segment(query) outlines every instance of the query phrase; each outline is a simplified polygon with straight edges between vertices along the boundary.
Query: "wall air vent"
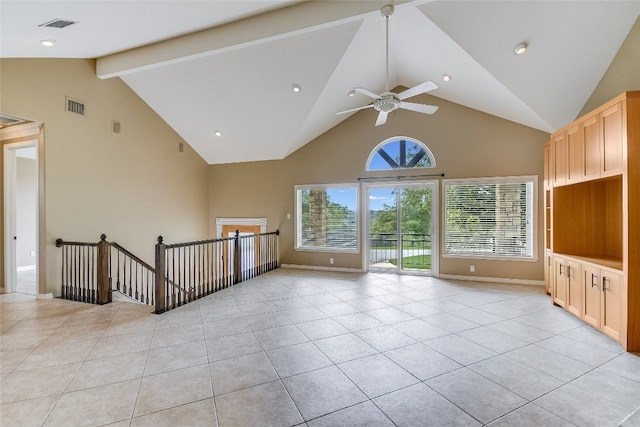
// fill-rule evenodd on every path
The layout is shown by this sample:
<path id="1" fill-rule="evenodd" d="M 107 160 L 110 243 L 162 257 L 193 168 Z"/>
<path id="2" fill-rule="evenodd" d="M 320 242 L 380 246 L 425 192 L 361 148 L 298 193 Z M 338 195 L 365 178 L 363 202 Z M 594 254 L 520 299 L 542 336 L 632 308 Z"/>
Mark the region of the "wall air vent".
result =
<path id="1" fill-rule="evenodd" d="M 66 111 L 67 111 L 84 116 L 85 114 L 85 105 L 84 103 L 67 97 L 66 100 Z"/>
<path id="2" fill-rule="evenodd" d="M 53 20 L 40 25 L 38 26 L 40 27 L 44 27 L 57 28 L 61 29 L 67 27 L 76 23 L 76 21 L 67 20 L 63 19 L 57 19 L 57 18 Z"/>

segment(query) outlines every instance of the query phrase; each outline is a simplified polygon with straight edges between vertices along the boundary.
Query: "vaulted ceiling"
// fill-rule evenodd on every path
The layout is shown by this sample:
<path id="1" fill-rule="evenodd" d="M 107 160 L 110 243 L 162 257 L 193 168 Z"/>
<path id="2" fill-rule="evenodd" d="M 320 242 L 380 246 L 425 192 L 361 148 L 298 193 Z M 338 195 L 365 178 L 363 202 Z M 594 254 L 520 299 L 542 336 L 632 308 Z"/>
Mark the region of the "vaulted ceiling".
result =
<path id="1" fill-rule="evenodd" d="M 97 58 L 97 75 L 101 78 L 121 78 L 210 164 L 283 158 L 350 116 L 334 113 L 366 105 L 372 100 L 361 94 L 346 96 L 352 87 L 364 87 L 377 94 L 385 91 L 385 22 L 379 11 L 386 1 L 23 1 L 0 1 L 0 57 Z M 395 12 L 390 19 L 390 87 L 410 87 L 430 79 L 439 86 L 431 95 L 550 133 L 574 119 L 598 84 L 640 13 L 640 1 L 415 1 L 395 1 Z M 41 26 L 55 19 L 76 21 L 65 29 Z M 514 55 L 513 48 L 522 41 L 530 45 L 525 55 Z M 56 40 L 50 48 L 39 44 L 44 39 Z M 389 115 L 414 114 L 418 112 L 399 110 Z M 370 114 L 374 127 L 375 113 L 368 110 L 354 114 Z M 436 115 L 424 117 L 425 122 L 438 119 Z M 301 87 L 299 94 L 292 91 L 294 83 Z M 451 75 L 451 81 L 443 82 L 443 74 Z"/>

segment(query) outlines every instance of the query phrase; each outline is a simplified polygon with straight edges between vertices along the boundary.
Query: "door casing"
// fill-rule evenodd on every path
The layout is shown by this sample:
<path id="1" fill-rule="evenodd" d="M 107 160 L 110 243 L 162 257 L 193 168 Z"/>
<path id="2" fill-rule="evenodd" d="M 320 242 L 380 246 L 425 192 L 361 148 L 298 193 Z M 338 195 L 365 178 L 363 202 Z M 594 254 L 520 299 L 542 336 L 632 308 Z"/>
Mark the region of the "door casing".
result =
<path id="1" fill-rule="evenodd" d="M 427 181 L 414 181 L 392 182 L 386 181 L 366 183 L 361 193 L 364 200 L 361 205 L 366 207 L 362 211 L 362 221 L 365 226 L 362 238 L 363 242 L 363 271 L 367 272 L 370 268 L 369 264 L 370 250 L 369 246 L 370 224 L 369 211 L 370 207 L 369 198 L 369 190 L 373 188 L 394 188 L 399 189 L 403 188 L 430 187 L 432 192 L 431 221 L 431 270 L 425 273 L 415 270 L 403 270 L 399 267 L 388 271 L 400 274 L 422 274 L 437 277 L 439 273 L 439 219 L 438 210 L 439 180 L 429 180 Z M 398 209 L 397 219 L 398 223 L 397 232 L 401 232 L 401 211 Z"/>

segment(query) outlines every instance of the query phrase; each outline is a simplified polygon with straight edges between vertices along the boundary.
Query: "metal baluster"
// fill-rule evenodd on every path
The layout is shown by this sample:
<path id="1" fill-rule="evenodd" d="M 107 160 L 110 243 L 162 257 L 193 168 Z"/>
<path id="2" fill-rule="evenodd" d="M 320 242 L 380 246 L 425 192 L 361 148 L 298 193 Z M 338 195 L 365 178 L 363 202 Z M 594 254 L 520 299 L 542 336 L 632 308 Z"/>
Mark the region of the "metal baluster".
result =
<path id="1" fill-rule="evenodd" d="M 132 297 L 133 295 L 133 286 L 134 282 L 133 269 L 133 260 L 131 257 L 127 257 L 129 258 L 129 296 Z"/>
<path id="2" fill-rule="evenodd" d="M 136 281 L 135 279 L 136 285 L 136 300 L 138 299 L 140 295 L 139 296 L 138 289 L 138 266 L 140 265 L 137 260 L 136 263 Z"/>
<path id="3" fill-rule="evenodd" d="M 116 289 L 119 291 L 121 290 L 120 273 L 120 253 L 117 249 L 116 251 L 117 265 L 116 275 L 117 275 L 116 285 Z"/>
<path id="4" fill-rule="evenodd" d="M 74 275 L 73 296 L 73 300 L 76 301 L 77 299 L 78 278 L 79 274 L 78 267 L 79 263 L 78 259 L 79 253 L 79 248 L 76 244 L 74 247 L 75 251 L 74 258 L 75 265 L 74 266 Z"/>
<path id="5" fill-rule="evenodd" d="M 95 295 L 96 297 L 95 284 L 95 272 L 96 264 L 94 261 L 94 259 L 92 255 L 91 262 L 91 271 L 90 276 L 91 274 L 92 282 L 89 291 L 89 302 L 95 304 L 96 302 Z"/>
<path id="6" fill-rule="evenodd" d="M 65 275 L 66 268 L 65 268 L 67 257 L 67 246 L 63 244 L 62 249 L 62 273 L 61 277 L 62 283 L 62 298 L 67 298 L 68 291 L 68 287 L 66 286 Z"/>

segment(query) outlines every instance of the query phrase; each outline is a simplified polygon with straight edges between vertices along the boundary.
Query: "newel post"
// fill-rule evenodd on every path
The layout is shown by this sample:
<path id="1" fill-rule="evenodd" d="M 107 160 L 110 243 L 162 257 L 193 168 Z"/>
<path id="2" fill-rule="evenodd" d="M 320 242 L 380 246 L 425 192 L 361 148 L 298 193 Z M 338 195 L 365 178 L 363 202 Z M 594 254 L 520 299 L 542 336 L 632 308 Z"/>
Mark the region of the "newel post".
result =
<path id="1" fill-rule="evenodd" d="M 241 266 L 240 255 L 241 257 L 240 242 L 240 235 L 239 230 L 236 230 L 235 242 L 234 249 L 234 284 L 240 283 L 241 274 L 240 270 Z"/>
<path id="2" fill-rule="evenodd" d="M 155 313 L 158 314 L 163 313 L 166 309 L 167 304 L 166 297 L 166 270 L 165 259 L 166 246 L 163 242 L 163 236 L 158 236 L 155 252 Z"/>
<path id="3" fill-rule="evenodd" d="M 112 295 L 109 274 L 109 244 L 106 240 L 106 235 L 103 233 L 100 237 L 100 241 L 97 246 L 97 266 L 96 270 L 97 276 L 97 304 L 106 304 L 112 302 Z"/>

